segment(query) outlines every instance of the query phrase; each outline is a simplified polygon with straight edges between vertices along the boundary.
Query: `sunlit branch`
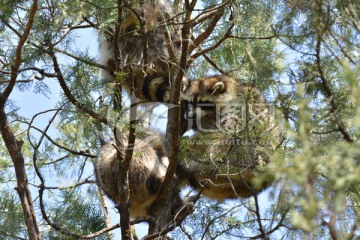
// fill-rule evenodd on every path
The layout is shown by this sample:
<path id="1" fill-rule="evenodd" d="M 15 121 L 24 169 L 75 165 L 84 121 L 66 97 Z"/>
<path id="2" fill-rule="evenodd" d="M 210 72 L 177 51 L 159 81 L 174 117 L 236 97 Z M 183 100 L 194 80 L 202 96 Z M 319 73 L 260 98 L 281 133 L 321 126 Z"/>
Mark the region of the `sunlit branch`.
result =
<path id="1" fill-rule="evenodd" d="M 335 42 L 336 44 L 339 48 L 343 54 L 351 63 L 355 65 L 357 64 L 350 56 L 341 45 L 339 41 L 334 34 L 335 33 L 331 30 L 333 29 L 329 29 L 329 31 L 328 32 Z M 330 47 L 326 44 L 327 48 L 330 50 L 332 50 L 331 47 Z M 340 63 L 342 62 L 338 60 L 339 64 Z M 333 55 L 336 57 L 337 57 L 334 53 Z M 323 42 L 325 43 L 327 42 Z"/>
<path id="2" fill-rule="evenodd" d="M 59 148 L 64 150 L 72 154 L 77 155 L 93 158 L 96 158 L 96 155 L 90 154 L 88 150 L 76 151 L 69 148 L 61 145 L 59 144 L 48 135 L 49 134 L 44 133 L 44 131 L 34 126 L 31 126 L 31 128 L 36 130 L 43 134 L 50 142 Z"/>
<path id="3" fill-rule="evenodd" d="M 12 160 L 14 164 L 17 181 L 17 185 L 16 189 L 20 198 L 25 222 L 30 240 L 41 240 L 40 233 L 37 222 L 31 194 L 29 189 L 26 171 L 24 165 L 25 160 L 21 152 L 21 149 L 23 142 L 17 140 L 8 122 L 4 107 L 15 85 L 18 74 L 18 71 L 22 61 L 22 53 L 23 47 L 29 36 L 31 31 L 37 10 L 38 0 L 33 0 L 28 17 L 28 20 L 24 29 L 23 34 L 18 34 L 19 40 L 15 52 L 13 63 L 11 67 L 11 72 L 10 81 L 4 91 L 0 95 L 0 131 L 6 146 L 10 154 Z M 5 20 L 5 24 L 7 24 Z"/>
<path id="4" fill-rule="evenodd" d="M 55 71 L 57 76 L 57 78 L 64 93 L 71 103 L 75 105 L 79 110 L 88 114 L 92 117 L 107 125 L 113 125 L 112 122 L 91 109 L 84 104 L 78 101 L 72 94 L 66 83 L 61 71 L 60 66 L 54 52 L 52 51 L 51 50 L 49 54 L 53 62 Z"/>
<path id="5" fill-rule="evenodd" d="M 105 233 L 109 232 L 113 230 L 121 227 L 121 225 L 119 224 L 115 224 L 115 225 L 103 229 L 94 233 L 86 235 L 80 235 L 79 234 L 78 239 L 91 239 L 99 236 Z M 144 222 L 145 220 L 143 219 L 139 219 L 141 220 L 134 220 L 130 221 L 130 225 L 133 225 Z"/>
<path id="6" fill-rule="evenodd" d="M 72 185 L 66 186 L 56 186 L 58 187 L 52 186 L 43 186 L 44 189 L 49 190 L 59 190 L 70 189 L 74 188 L 87 184 L 93 184 L 96 182 L 93 180 L 85 179 L 85 180 L 78 182 Z M 35 187 L 39 188 L 42 186 L 37 184 L 32 183 L 28 183 L 31 185 Z"/>
<path id="7" fill-rule="evenodd" d="M 156 200 L 154 202 L 151 207 L 151 216 L 163 216 L 158 219 L 150 219 L 149 224 L 149 235 L 144 239 L 152 239 L 167 233 L 167 231 L 163 231 L 167 224 L 167 220 L 171 213 L 171 210 L 169 196 L 175 184 L 173 178 L 177 164 L 177 159 L 179 148 L 179 133 L 180 129 L 179 125 L 180 113 L 180 108 L 173 108 L 168 110 L 168 122 L 166 130 L 168 134 L 167 141 L 168 145 L 167 145 L 169 160 L 169 165 L 162 185 Z M 170 103 L 175 104 L 179 104 L 180 100 L 180 96 L 179 96 L 181 84 L 187 65 L 188 51 L 190 36 L 190 27 L 189 23 L 185 23 L 191 18 L 191 15 L 197 1 L 195 0 L 188 2 L 190 1 L 185 1 L 186 12 L 184 18 L 184 23 L 181 32 L 181 42 L 182 40 L 181 51 L 179 61 L 179 67 L 171 83 L 172 85 Z M 169 230 L 176 228 L 173 223 Z M 184 214 L 183 220 L 187 214 Z"/>
<path id="8" fill-rule="evenodd" d="M 63 156 L 56 159 L 52 161 L 46 162 L 41 164 L 41 166 L 52 165 L 60 162 L 70 157 L 70 154 L 67 154 Z"/>
<path id="9" fill-rule="evenodd" d="M 192 28 L 198 24 L 203 22 L 217 14 L 218 14 L 218 10 L 224 8 L 224 6 L 228 5 L 233 0 L 229 0 L 222 3 L 211 8 L 202 10 L 199 15 L 189 21 L 191 22 L 190 24 L 191 28 Z"/>
<path id="10" fill-rule="evenodd" d="M 204 55 L 205 57 L 205 54 L 215 49 L 221 45 L 225 40 L 231 36 L 231 32 L 234 26 L 234 24 L 232 24 L 224 35 L 221 39 L 211 46 L 205 49 L 201 49 L 199 46 L 200 51 L 192 55 L 189 61 L 193 61 L 198 57 Z M 190 62 L 189 64 L 191 64 Z"/>
<path id="11" fill-rule="evenodd" d="M 111 218 L 109 209 L 108 200 L 106 196 L 104 191 L 97 185 L 98 190 L 99 194 L 100 201 L 103 211 L 105 220 L 104 218 L 104 220 L 106 227 L 107 228 L 111 227 Z M 111 240 L 113 239 L 113 238 L 112 234 L 108 234 L 108 238 Z"/>
<path id="12" fill-rule="evenodd" d="M 205 239 L 206 234 L 208 233 L 210 228 L 217 220 L 222 218 L 224 217 L 231 212 L 240 207 L 241 206 L 235 206 L 231 208 L 227 211 L 223 213 L 218 216 L 214 217 L 207 223 L 202 235 L 201 239 Z"/>
<path id="13" fill-rule="evenodd" d="M 16 79 L 16 83 L 27 83 L 32 82 L 36 80 L 40 81 L 45 79 L 45 77 L 53 78 L 57 77 L 55 73 L 46 73 L 45 70 L 34 67 L 30 67 L 30 68 L 19 69 L 18 72 L 18 73 L 28 71 L 32 71 L 30 70 L 36 71 L 42 75 L 40 77 L 38 76 L 34 73 L 26 80 L 22 79 Z M 12 80 L 0 80 L 0 84 L 6 84 L 10 82 Z M 1 74 L 2 73 L 7 75 L 12 73 L 11 72 L 5 71 L 0 70 Z"/>
<path id="14" fill-rule="evenodd" d="M 82 58 L 64 50 L 59 48 L 54 48 L 55 51 L 61 53 L 74 59 L 74 60 L 79 61 L 88 65 L 91 66 L 97 67 L 103 69 L 108 70 L 108 67 L 104 65 L 97 63 L 98 62 L 87 60 L 89 59 Z"/>
<path id="15" fill-rule="evenodd" d="M 193 42 L 190 46 L 189 44 L 189 48 L 188 52 L 190 53 L 196 48 L 205 40 L 207 39 L 214 30 L 217 25 L 218 21 L 219 21 L 223 14 L 224 10 L 223 8 L 218 8 L 217 11 L 212 20 L 209 24 L 206 30 L 199 35 Z"/>
<path id="16" fill-rule="evenodd" d="M 326 97 L 330 100 L 330 107 L 331 105 L 330 111 L 332 114 L 334 118 L 336 124 L 338 125 L 339 131 L 343 136 L 346 141 L 350 143 L 354 141 L 348 132 L 343 122 L 340 118 L 338 114 L 338 106 L 336 105 L 334 97 L 332 91 L 324 74 L 321 61 L 321 47 L 323 39 L 323 35 L 325 32 L 325 30 L 321 28 L 321 24 L 322 23 L 318 22 L 316 38 L 317 39 L 315 48 L 316 54 L 315 53 L 317 70 L 321 81 L 322 87 L 322 91 Z M 318 6 L 319 18 L 321 22 L 322 15 L 322 11 L 321 6 Z M 327 31 L 327 27 L 325 28 Z"/>

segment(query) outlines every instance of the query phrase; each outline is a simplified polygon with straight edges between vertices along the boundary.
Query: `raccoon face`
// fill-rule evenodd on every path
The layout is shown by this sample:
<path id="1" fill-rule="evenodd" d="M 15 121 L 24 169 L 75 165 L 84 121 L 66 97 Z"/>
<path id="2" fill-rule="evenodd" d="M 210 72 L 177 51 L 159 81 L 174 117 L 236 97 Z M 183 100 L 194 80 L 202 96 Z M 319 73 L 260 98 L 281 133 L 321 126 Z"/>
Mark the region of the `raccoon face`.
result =
<path id="1" fill-rule="evenodd" d="M 194 119 L 198 117 L 203 117 L 216 111 L 216 102 L 218 95 L 225 91 L 225 83 L 221 81 L 212 81 L 209 79 L 205 79 L 210 81 L 204 81 L 204 79 L 200 79 L 198 80 L 192 81 L 188 79 L 183 79 L 183 89 L 181 93 L 181 97 L 186 107 L 185 118 L 188 119 Z"/>
<path id="2" fill-rule="evenodd" d="M 215 77 L 203 78 L 192 81 L 188 79 L 183 79 L 183 88 L 181 94 L 182 103 L 185 109 L 184 118 L 193 121 L 193 129 L 199 129 L 199 127 L 212 129 L 215 128 L 216 122 L 219 117 L 228 104 L 226 104 L 237 99 L 235 87 L 230 86 L 225 76 L 213 76 Z"/>

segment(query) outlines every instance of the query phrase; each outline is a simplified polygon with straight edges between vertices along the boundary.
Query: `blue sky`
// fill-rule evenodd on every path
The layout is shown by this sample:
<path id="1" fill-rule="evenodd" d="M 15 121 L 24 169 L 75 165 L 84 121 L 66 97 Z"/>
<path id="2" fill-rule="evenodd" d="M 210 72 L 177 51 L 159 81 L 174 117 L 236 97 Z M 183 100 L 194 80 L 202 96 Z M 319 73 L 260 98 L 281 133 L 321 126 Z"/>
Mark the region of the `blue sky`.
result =
<path id="1" fill-rule="evenodd" d="M 60 94 L 61 90 L 56 79 L 46 79 L 46 84 L 51 88 L 51 96 L 48 98 L 41 94 L 34 94 L 33 89 L 22 91 L 16 90 L 11 94 L 10 99 L 15 102 L 16 105 L 20 107 L 19 114 L 29 119 L 36 113 L 49 109 L 54 108 L 60 99 Z M 92 30 L 80 30 L 74 46 L 76 46 L 82 51 L 88 50 L 89 54 L 93 56 L 97 56 L 99 51 L 98 46 L 98 37 L 96 32 Z M 166 122 L 166 108 L 161 105 L 155 113 L 162 113 L 163 118 L 157 122 L 156 127 L 160 128 L 163 132 L 165 130 Z M 140 224 L 136 226 L 136 231 L 140 238 L 147 233 L 147 224 Z M 49 118 L 47 116 L 37 119 L 36 126 L 43 127 L 48 123 Z M 111 216 L 113 224 L 117 223 L 119 220 L 119 215 L 113 210 Z M 260 201 L 263 206 L 265 206 L 267 202 L 267 194 L 265 193 L 260 195 Z M 120 230 L 118 229 L 112 232 L 118 235 Z M 35 189 L 33 196 L 37 196 L 37 189 Z M 113 205 L 109 200 L 109 203 L 112 207 Z"/>

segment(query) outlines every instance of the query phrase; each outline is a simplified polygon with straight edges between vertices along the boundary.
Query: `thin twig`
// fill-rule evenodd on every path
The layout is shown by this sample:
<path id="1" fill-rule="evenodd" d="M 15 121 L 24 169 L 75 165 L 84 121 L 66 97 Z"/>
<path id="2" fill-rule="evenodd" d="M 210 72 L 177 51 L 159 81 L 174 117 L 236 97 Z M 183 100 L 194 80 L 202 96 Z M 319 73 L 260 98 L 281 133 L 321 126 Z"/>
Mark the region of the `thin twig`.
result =
<path id="1" fill-rule="evenodd" d="M 107 125 L 113 126 L 112 122 L 108 119 L 102 116 L 98 113 L 94 111 L 84 104 L 78 101 L 72 94 L 66 83 L 66 82 L 63 76 L 56 56 L 54 52 L 55 51 L 50 51 L 49 54 L 53 62 L 55 71 L 57 76 L 57 78 L 64 93 L 71 103 L 72 103 L 80 110 L 88 114 L 92 117 Z"/>

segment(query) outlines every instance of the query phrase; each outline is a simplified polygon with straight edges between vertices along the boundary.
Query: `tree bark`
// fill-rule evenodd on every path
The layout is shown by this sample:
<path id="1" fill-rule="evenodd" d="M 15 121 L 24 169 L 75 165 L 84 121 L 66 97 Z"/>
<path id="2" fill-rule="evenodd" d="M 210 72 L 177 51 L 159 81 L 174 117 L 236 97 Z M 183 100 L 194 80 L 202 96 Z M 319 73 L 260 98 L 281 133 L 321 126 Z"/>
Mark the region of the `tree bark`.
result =
<path id="1" fill-rule="evenodd" d="M 20 198 L 21 203 L 23 211 L 25 223 L 26 225 L 30 240 L 41 240 L 40 235 L 36 219 L 36 217 L 29 188 L 27 176 L 25 168 L 25 163 L 24 158 L 21 152 L 21 147 L 23 142 L 16 140 L 15 135 L 11 128 L 7 119 L 6 114 L 2 107 L 0 110 L 0 131 L 6 146 L 8 150 L 14 165 L 16 176 L 17 181 L 17 185 L 16 189 Z"/>
<path id="2" fill-rule="evenodd" d="M 170 194 L 175 186 L 176 188 L 176 183 L 173 178 L 177 164 L 177 157 L 179 150 L 179 138 L 180 126 L 179 122 L 180 118 L 180 108 L 178 107 L 168 109 L 168 122 L 166 132 L 167 133 L 168 153 L 170 162 L 167 171 L 164 181 L 157 198 L 151 209 L 154 220 L 149 223 L 149 231 L 148 236 L 159 233 L 159 239 L 166 239 L 166 237 L 160 237 L 161 233 L 169 223 L 169 216 L 171 216 L 171 206 L 173 199 L 171 199 L 172 194 Z M 180 91 L 182 79 L 187 68 L 187 63 L 190 34 L 190 27 L 189 22 L 191 15 L 196 3 L 196 0 L 191 1 L 193 2 L 185 1 L 186 15 L 185 13 L 184 23 L 181 32 L 182 47 L 179 65 L 175 77 L 172 81 L 172 87 L 170 103 L 175 105 L 173 106 L 179 105 L 180 99 Z"/>
<path id="3" fill-rule="evenodd" d="M 15 170 L 17 182 L 16 190 L 17 190 L 22 206 L 25 222 L 30 240 L 40 240 L 40 236 L 35 213 L 29 188 L 27 176 L 25 168 L 25 163 L 24 158 L 21 152 L 21 149 L 23 142 L 17 140 L 7 119 L 7 116 L 5 112 L 5 104 L 15 85 L 18 74 L 18 70 L 21 64 L 22 58 L 22 49 L 29 35 L 33 25 L 33 23 L 37 9 L 38 0 L 34 0 L 30 10 L 28 21 L 22 35 L 19 35 L 19 41 L 15 53 L 14 60 L 11 67 L 11 77 L 9 83 L 5 89 L 0 95 L 0 132 L 5 143 L 7 149 L 13 162 Z"/>

